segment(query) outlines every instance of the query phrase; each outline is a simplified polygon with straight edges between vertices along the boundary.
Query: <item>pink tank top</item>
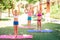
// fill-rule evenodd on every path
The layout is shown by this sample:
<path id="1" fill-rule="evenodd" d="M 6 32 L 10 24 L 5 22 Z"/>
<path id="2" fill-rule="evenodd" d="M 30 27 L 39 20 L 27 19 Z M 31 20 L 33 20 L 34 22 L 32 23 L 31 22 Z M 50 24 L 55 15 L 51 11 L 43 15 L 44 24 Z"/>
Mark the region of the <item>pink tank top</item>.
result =
<path id="1" fill-rule="evenodd" d="M 32 12 L 30 10 L 28 13 L 28 16 L 32 16 Z"/>
<path id="2" fill-rule="evenodd" d="M 38 13 L 37 18 L 39 21 L 41 18 L 42 14 L 40 13 Z"/>

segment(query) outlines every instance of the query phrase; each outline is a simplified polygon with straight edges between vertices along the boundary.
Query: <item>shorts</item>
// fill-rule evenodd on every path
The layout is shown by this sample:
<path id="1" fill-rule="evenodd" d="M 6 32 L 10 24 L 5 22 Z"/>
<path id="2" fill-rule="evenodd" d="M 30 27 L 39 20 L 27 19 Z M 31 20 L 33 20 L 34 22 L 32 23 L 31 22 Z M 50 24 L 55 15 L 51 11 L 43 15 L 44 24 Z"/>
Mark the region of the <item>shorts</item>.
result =
<path id="1" fill-rule="evenodd" d="M 28 20 L 31 20 L 31 18 L 32 17 L 28 16 Z"/>
<path id="2" fill-rule="evenodd" d="M 18 21 L 14 21 L 13 23 L 14 25 L 18 25 L 19 24 Z"/>

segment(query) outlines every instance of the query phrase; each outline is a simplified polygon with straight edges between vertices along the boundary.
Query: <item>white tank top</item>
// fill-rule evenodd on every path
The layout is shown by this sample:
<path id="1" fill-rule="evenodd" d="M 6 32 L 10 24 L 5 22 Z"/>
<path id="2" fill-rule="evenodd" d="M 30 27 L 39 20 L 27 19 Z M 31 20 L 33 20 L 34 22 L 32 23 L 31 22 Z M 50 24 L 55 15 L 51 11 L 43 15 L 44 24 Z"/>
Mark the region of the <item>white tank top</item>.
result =
<path id="1" fill-rule="evenodd" d="M 14 18 L 18 18 L 18 16 L 14 16 Z"/>

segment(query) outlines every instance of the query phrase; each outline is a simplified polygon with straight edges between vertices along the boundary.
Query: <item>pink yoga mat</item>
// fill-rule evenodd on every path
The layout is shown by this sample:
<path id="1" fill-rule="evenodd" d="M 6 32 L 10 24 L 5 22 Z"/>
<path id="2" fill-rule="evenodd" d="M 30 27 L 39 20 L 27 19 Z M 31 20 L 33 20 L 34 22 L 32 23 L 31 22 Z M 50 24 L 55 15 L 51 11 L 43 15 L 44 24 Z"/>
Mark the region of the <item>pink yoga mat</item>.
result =
<path id="1" fill-rule="evenodd" d="M 33 36 L 31 35 L 17 35 L 17 37 L 13 35 L 0 35 L 0 38 L 4 39 L 2 38 L 7 39 L 7 38 L 10 39 L 16 39 L 14 38 L 20 39 L 29 38 L 33 38 Z"/>

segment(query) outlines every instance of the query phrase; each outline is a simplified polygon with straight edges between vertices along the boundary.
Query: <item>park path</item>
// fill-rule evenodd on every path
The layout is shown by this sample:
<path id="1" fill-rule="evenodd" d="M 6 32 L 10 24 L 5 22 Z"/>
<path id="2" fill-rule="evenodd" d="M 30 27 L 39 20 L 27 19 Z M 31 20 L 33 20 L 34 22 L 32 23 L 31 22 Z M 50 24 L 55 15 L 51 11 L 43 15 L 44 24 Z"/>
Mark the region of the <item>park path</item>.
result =
<path id="1" fill-rule="evenodd" d="M 12 20 L 4 21 L 0 21 L 0 27 L 12 26 L 13 26 L 13 17 L 9 17 L 7 16 L 9 15 L 5 14 L 1 17 L 3 18 L 7 18 Z M 23 26 L 20 24 L 27 24 L 27 14 L 21 14 L 23 15 L 19 15 L 18 20 L 19 18 L 18 22 L 19 20 L 19 26 Z M 32 21 L 33 24 L 35 21 Z"/>
<path id="2" fill-rule="evenodd" d="M 13 17 L 7 17 L 7 14 L 4 14 L 2 18 L 8 18 L 12 20 L 6 21 L 0 21 L 0 27 L 12 26 L 13 26 Z M 18 19 L 19 17 L 19 26 L 23 26 L 20 24 L 27 24 L 27 14 L 21 14 L 23 15 L 19 15 Z M 60 24 L 60 20 L 54 19 L 51 18 L 51 22 L 54 23 Z M 32 20 L 32 24 L 37 24 L 35 23 L 37 22 Z M 41 23 L 45 23 L 47 22 L 43 22 Z"/>

